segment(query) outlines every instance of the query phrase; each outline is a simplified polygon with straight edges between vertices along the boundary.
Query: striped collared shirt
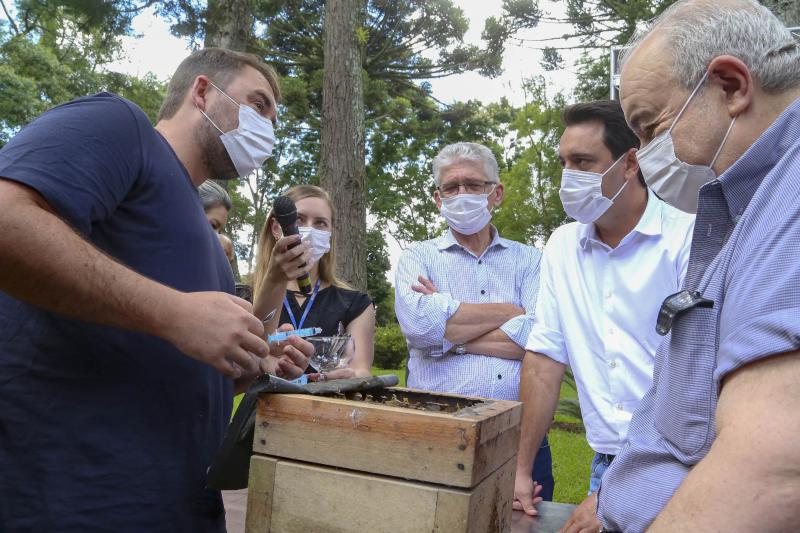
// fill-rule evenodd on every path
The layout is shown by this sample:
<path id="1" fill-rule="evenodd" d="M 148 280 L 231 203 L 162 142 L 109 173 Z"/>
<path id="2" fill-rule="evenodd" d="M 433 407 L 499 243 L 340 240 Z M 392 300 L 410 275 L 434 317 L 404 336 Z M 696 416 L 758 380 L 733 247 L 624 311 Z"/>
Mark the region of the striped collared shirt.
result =
<path id="1" fill-rule="evenodd" d="M 479 257 L 458 243 L 450 230 L 438 238 L 416 243 L 404 251 L 400 258 L 395 278 L 396 314 L 409 346 L 409 387 L 499 399 L 518 400 L 521 361 L 474 354 L 457 355 L 451 351 L 454 345 L 444 338 L 447 321 L 455 314 L 461 303 L 479 304 L 510 303 L 524 308 L 528 314 L 514 317 L 499 328 L 523 349 L 528 338 L 538 290 L 540 252 L 533 247 L 502 238 L 493 227 L 493 241 Z M 412 290 L 411 285 L 417 283 L 418 276 L 424 276 L 433 282 L 440 292 L 430 295 L 423 295 Z"/>

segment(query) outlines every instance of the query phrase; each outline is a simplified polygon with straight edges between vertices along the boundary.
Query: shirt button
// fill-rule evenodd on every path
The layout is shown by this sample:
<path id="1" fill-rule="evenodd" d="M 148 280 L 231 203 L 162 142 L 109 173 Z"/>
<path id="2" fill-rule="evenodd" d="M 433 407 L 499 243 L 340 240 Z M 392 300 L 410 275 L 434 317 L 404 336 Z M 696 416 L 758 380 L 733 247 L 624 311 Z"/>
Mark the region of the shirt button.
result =
<path id="1" fill-rule="evenodd" d="M 481 290 L 480 292 L 483 296 L 485 294 L 485 290 Z"/>
<path id="2" fill-rule="evenodd" d="M 612 360 L 608 362 L 609 367 L 612 369 L 614 369 L 617 365 L 616 361 L 614 360 Z"/>
<path id="3" fill-rule="evenodd" d="M 502 379 L 502 375 L 500 374 L 497 375 L 498 380 L 501 379 Z"/>
<path id="4" fill-rule="evenodd" d="M 481 265 L 482 265 L 482 260 L 478 260 L 478 264 Z"/>
<path id="5" fill-rule="evenodd" d="M 623 405 L 621 403 L 617 403 L 615 407 L 617 408 L 615 409 L 622 411 L 623 409 Z"/>

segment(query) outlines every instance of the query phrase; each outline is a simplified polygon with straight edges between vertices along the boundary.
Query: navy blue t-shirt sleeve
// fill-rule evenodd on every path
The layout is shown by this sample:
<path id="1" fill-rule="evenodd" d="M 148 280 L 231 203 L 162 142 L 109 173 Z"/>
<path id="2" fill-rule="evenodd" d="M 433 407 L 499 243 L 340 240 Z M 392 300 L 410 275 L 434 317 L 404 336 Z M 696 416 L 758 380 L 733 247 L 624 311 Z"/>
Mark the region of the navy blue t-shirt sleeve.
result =
<path id="1" fill-rule="evenodd" d="M 41 194 L 59 215 L 85 236 L 90 234 L 92 223 L 107 219 L 133 187 L 140 174 L 143 159 L 141 135 L 143 123 L 149 125 L 146 115 L 134 105 L 108 92 L 76 100 L 49 110 L 20 131 L 0 152 L 0 176 L 27 185 Z"/>

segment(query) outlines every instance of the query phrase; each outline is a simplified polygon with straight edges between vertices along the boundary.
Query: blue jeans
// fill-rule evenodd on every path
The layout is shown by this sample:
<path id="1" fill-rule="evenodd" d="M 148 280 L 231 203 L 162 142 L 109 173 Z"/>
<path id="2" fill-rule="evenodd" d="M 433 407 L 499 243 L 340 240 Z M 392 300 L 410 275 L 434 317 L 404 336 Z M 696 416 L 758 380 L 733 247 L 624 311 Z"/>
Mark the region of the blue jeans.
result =
<path id="1" fill-rule="evenodd" d="M 532 469 L 532 476 L 535 481 L 542 486 L 542 490 L 539 495 L 546 501 L 552 501 L 555 483 L 552 472 L 552 455 L 547 437 L 546 435 L 535 457 Z"/>
<path id="2" fill-rule="evenodd" d="M 592 461 L 590 479 L 589 490 L 588 494 L 590 495 L 599 490 L 601 484 L 601 480 L 606 471 L 615 457 L 614 455 L 596 453 Z"/>

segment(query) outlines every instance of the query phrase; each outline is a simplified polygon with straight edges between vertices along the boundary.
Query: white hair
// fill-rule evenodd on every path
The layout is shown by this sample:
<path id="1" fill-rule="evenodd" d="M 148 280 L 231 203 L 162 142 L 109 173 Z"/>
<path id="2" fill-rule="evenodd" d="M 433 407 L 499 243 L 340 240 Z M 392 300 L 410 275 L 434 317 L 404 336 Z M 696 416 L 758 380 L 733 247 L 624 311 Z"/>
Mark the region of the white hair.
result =
<path id="1" fill-rule="evenodd" d="M 438 187 L 441 182 L 441 169 L 461 161 L 470 161 L 482 163 L 487 181 L 495 182 L 499 182 L 499 169 L 498 164 L 491 150 L 485 146 L 477 143 L 467 142 L 461 142 L 448 145 L 441 149 L 434 159 L 432 165 L 435 185 Z"/>
<path id="2" fill-rule="evenodd" d="M 621 57 L 622 67 L 635 49 L 654 31 L 659 31 L 665 38 L 671 50 L 673 62 L 673 71 L 680 84 L 687 88 L 692 88 L 697 85 L 713 59 L 722 55 L 730 55 L 738 58 L 746 65 L 753 77 L 758 79 L 765 91 L 776 92 L 800 86 L 800 46 L 793 35 L 779 19 L 768 9 L 754 0 L 679 0 L 651 22 L 647 29 L 635 36 Z"/>
<path id="3" fill-rule="evenodd" d="M 220 185 L 209 179 L 203 182 L 198 189 L 198 190 L 205 212 L 219 205 L 224 206 L 227 211 L 232 210 L 232 201 L 230 196 L 225 189 L 220 186 Z"/>

